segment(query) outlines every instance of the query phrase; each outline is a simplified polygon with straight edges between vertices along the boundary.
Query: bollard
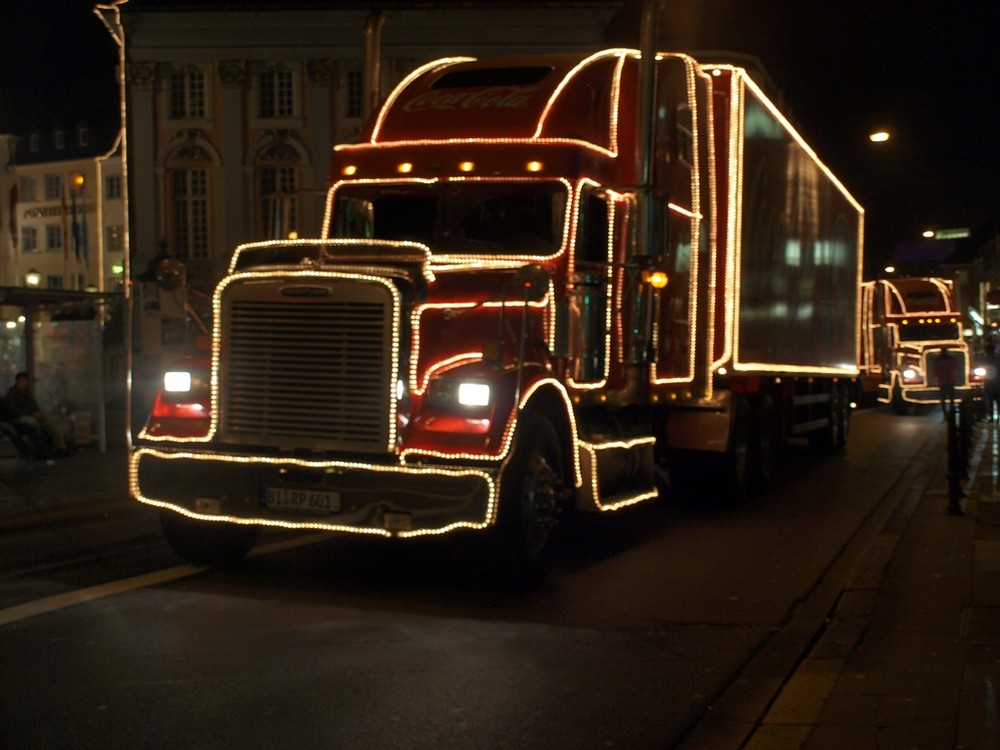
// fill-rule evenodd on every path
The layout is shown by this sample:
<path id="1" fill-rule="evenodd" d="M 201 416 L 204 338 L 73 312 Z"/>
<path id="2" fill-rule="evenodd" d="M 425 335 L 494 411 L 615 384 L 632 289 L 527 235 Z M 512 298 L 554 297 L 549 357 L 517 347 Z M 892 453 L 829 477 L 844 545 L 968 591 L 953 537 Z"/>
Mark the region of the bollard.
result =
<path id="1" fill-rule="evenodd" d="M 948 491 L 948 514 L 953 515 L 965 515 L 961 505 L 961 500 L 964 496 L 961 485 L 961 480 L 965 470 L 963 458 L 962 440 L 960 435 L 958 409 L 953 399 L 948 399 L 943 403 L 947 425 Z"/>

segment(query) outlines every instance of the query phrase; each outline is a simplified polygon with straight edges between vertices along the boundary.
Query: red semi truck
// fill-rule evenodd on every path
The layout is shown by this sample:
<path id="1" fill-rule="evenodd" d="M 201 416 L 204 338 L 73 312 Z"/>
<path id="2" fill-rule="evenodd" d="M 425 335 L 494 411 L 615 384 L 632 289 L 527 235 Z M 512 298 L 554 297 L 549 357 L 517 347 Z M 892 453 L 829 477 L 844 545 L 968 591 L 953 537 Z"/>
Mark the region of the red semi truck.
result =
<path id="1" fill-rule="evenodd" d="M 565 512 L 613 511 L 658 497 L 672 469 L 683 469 L 694 452 L 714 459 L 702 491 L 742 494 L 770 473 L 778 446 L 795 435 L 836 450 L 844 445 L 856 381 L 863 211 L 742 66 L 699 62 L 688 55 L 610 49 L 593 54 L 438 60 L 417 68 L 392 92 L 356 143 L 334 147 L 323 234 L 319 239 L 254 243 L 239 247 L 215 292 L 211 355 L 189 360 L 168 373 L 130 460 L 133 497 L 161 509 L 165 536 L 179 553 L 198 562 L 225 561 L 247 553 L 260 527 L 318 529 L 392 538 L 477 531 L 513 579 L 537 580 L 548 567 L 553 531 Z"/>
<path id="2" fill-rule="evenodd" d="M 985 370 L 976 367 L 963 334 L 962 318 L 955 304 L 953 284 L 950 280 L 932 277 L 900 277 L 864 282 L 862 292 L 862 343 L 860 365 L 864 390 L 875 394 L 879 402 L 890 404 L 898 414 L 913 414 L 921 405 L 940 404 L 942 397 L 935 373 L 935 364 L 945 349 L 956 358 L 958 377 L 956 392 L 957 397 L 982 398 Z"/>

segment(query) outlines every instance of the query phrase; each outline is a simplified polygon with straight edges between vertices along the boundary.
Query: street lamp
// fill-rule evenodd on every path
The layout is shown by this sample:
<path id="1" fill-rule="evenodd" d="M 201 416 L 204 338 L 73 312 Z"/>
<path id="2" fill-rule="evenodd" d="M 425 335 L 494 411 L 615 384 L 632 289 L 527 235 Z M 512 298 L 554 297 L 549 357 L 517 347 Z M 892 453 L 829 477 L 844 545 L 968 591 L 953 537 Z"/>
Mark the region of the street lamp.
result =
<path id="1" fill-rule="evenodd" d="M 869 140 L 874 143 L 880 143 L 887 142 L 890 138 L 890 133 L 884 130 L 880 130 L 869 134 Z"/>
<path id="2" fill-rule="evenodd" d="M 38 287 L 41 282 L 41 273 L 34 269 L 30 269 L 25 275 L 24 280 L 27 287 Z"/>

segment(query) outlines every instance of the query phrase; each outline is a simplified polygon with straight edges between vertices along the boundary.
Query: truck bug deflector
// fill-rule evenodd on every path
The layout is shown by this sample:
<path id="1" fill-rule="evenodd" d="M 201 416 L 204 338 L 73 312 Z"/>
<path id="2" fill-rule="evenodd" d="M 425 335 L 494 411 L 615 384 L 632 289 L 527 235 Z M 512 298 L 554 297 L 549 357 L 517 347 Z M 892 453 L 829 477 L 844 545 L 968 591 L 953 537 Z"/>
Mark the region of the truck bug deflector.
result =
<path id="1" fill-rule="evenodd" d="M 493 474 L 483 469 L 366 465 L 344 462 L 318 461 L 174 451 L 140 448 L 131 457 L 130 482 L 132 495 L 141 502 L 200 519 L 287 528 L 318 529 L 386 536 L 412 536 L 442 533 L 462 528 L 479 529 L 486 527 L 495 514 L 496 484 Z"/>

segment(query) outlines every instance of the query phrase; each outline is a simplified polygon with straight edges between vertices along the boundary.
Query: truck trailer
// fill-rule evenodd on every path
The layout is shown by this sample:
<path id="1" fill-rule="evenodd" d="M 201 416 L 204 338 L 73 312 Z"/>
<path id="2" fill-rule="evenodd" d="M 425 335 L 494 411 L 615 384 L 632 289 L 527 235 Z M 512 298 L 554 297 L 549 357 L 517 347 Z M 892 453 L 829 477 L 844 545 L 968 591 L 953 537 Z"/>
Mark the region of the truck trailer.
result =
<path id="1" fill-rule="evenodd" d="M 982 400 L 985 370 L 976 366 L 963 332 L 962 316 L 956 306 L 952 280 L 935 277 L 898 277 L 864 282 L 862 286 L 861 353 L 859 360 L 863 390 L 874 395 L 879 402 L 890 405 L 900 415 L 911 415 L 923 406 L 941 404 L 942 394 L 935 372 L 935 366 L 945 350 L 956 359 L 958 378 L 954 395 L 959 399 Z"/>
<path id="2" fill-rule="evenodd" d="M 369 121 L 358 142 L 334 146 L 323 231 L 317 239 L 258 242 L 238 247 L 214 292 L 211 352 L 170 369 L 130 458 L 130 489 L 135 499 L 160 508 L 166 538 L 180 554 L 196 562 L 225 562 L 245 555 L 263 526 L 406 538 L 475 531 L 504 575 L 529 583 L 545 576 L 559 519 L 572 511 L 611 512 L 659 497 L 693 456 L 708 458 L 700 492 L 743 497 L 769 478 L 780 445 L 795 436 L 835 451 L 845 444 L 856 377 L 864 210 L 789 123 L 746 67 L 678 54 L 609 49 L 590 54 L 555 54 L 496 59 L 446 58 L 421 65 L 403 80 Z"/>

